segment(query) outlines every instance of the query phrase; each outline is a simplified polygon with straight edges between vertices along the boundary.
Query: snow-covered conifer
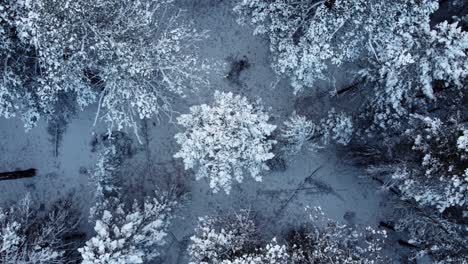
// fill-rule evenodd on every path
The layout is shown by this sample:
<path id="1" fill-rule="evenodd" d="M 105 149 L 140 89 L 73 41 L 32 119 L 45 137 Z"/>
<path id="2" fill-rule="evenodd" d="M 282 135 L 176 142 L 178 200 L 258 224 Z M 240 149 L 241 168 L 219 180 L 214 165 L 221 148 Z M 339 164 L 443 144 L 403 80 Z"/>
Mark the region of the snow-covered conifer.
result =
<path id="1" fill-rule="evenodd" d="M 136 200 L 132 206 L 121 202 L 116 204 L 107 203 L 108 207 L 101 213 L 101 217 L 97 218 L 94 228 L 96 235 L 88 240 L 83 248 L 79 249 L 84 263 L 94 264 L 95 263 L 144 263 L 160 255 L 160 246 L 164 245 L 169 222 L 172 217 L 171 212 L 174 203 L 167 200 L 166 196 L 156 193 L 155 197 L 147 198 L 140 205 Z"/>
<path id="2" fill-rule="evenodd" d="M 273 158 L 274 154 L 270 152 L 276 141 L 269 138 L 276 127 L 268 123 L 269 117 L 258 104 L 251 104 L 245 97 L 216 91 L 214 95 L 214 101 L 212 105 L 204 105 L 191 106 L 189 114 L 184 114 L 177 118 L 178 124 L 184 127 L 184 132 L 176 134 L 175 138 L 182 148 L 173 156 L 183 159 L 186 169 L 196 169 L 196 179 L 206 178 L 210 179 L 210 187 L 216 192 L 222 189 L 229 194 L 233 181 L 242 182 L 245 172 L 259 182 L 262 178 L 261 173 L 269 169 L 265 162 Z"/>
<path id="3" fill-rule="evenodd" d="M 457 135 L 462 134 L 464 130 L 457 124 L 450 124 L 450 122 L 444 122 L 437 118 L 432 118 L 425 116 L 413 115 L 412 120 L 413 128 L 407 130 L 405 136 L 413 141 L 413 155 L 415 154 L 419 157 L 416 162 L 410 158 L 408 162 L 402 162 L 380 173 L 391 176 L 391 184 L 400 190 L 404 199 L 415 201 L 420 205 L 433 207 L 442 212 L 451 207 L 466 207 L 468 203 L 468 177 L 466 164 L 468 159 L 468 156 L 463 148 L 460 148 L 460 139 Z"/>
<path id="4" fill-rule="evenodd" d="M 304 116 L 299 115 L 294 112 L 289 119 L 285 121 L 281 136 L 282 136 L 288 145 L 287 149 L 289 149 L 294 153 L 296 153 L 305 147 L 309 149 L 315 149 L 320 148 L 320 146 L 311 142 L 317 132 L 318 128 L 316 124 L 309 120 Z"/>

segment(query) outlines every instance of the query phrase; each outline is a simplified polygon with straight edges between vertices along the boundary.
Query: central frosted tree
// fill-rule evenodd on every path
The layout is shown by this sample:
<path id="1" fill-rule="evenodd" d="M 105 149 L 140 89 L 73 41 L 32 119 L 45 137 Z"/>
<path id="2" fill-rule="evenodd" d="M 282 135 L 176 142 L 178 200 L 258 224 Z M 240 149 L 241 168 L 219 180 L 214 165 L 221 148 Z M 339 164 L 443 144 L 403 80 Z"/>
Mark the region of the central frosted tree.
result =
<path id="1" fill-rule="evenodd" d="M 175 138 L 181 146 L 180 151 L 173 156 L 183 159 L 186 169 L 196 168 L 196 179 L 210 178 L 210 187 L 216 192 L 223 188 L 226 193 L 230 192 L 233 179 L 242 183 L 244 172 L 248 172 L 255 180 L 261 181 L 261 172 L 269 169 L 265 162 L 273 158 L 274 154 L 270 152 L 276 141 L 269 138 L 277 126 L 268 124 L 269 117 L 258 104 L 251 104 L 245 97 L 216 91 L 214 95 L 214 102 L 212 106 L 206 104 L 190 107 L 190 114 L 181 115 L 177 120 L 179 124 L 186 128 L 185 132 L 176 134 Z"/>

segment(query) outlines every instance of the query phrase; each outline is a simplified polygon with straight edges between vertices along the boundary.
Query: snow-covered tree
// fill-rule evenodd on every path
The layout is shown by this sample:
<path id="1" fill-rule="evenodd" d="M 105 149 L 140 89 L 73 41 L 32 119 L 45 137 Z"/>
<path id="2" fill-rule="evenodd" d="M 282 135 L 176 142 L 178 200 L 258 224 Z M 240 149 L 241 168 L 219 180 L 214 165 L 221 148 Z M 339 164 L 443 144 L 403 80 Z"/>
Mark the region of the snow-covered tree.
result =
<path id="1" fill-rule="evenodd" d="M 468 156 L 463 146 L 464 134 L 465 130 L 455 117 L 444 122 L 440 118 L 418 115 L 411 115 L 411 122 L 412 128 L 407 129 L 405 133 L 401 136 L 399 145 L 405 144 L 412 145 L 411 149 L 396 158 L 383 163 L 372 164 L 368 169 L 369 173 L 382 179 L 388 187 L 398 189 L 403 199 L 416 202 L 420 206 L 436 209 L 441 213 L 448 209 L 466 210 L 468 203 L 468 193 L 467 162 Z M 399 155 L 396 148 L 390 149 L 391 155 Z"/>
<path id="2" fill-rule="evenodd" d="M 5 101 L 0 107 L 0 113 L 4 116 L 9 117 L 19 112 L 26 116 L 26 126 L 29 127 L 42 115 L 54 114 L 53 102 L 57 100 L 58 93 L 67 92 L 71 96 L 75 96 L 77 104 L 82 107 L 98 101 L 100 109 L 97 115 L 110 123 L 110 129 L 136 128 L 137 120 L 170 111 L 169 94 L 183 95 L 187 87 L 196 88 L 198 84 L 207 84 L 200 74 L 206 70 L 206 65 L 189 52 L 195 48 L 195 43 L 206 37 L 206 32 L 197 32 L 189 23 L 184 21 L 182 12 L 173 7 L 172 0 L 160 0 L 156 1 L 106 0 L 97 2 L 88 0 L 46 0 L 28 1 L 7 0 L 0 3 L 0 36 L 2 40 L 0 47 L 2 81 L 0 85 L 0 93 Z"/>
<path id="3" fill-rule="evenodd" d="M 266 245 L 262 247 L 259 246 L 259 241 L 255 224 L 250 217 L 249 211 L 242 211 L 232 216 L 204 217 L 199 218 L 198 225 L 195 231 L 195 235 L 191 236 L 191 244 L 188 249 L 191 264 L 268 264 L 273 263 L 284 264 L 288 263 L 289 258 L 285 246 L 278 245 L 275 238 Z"/>
<path id="4" fill-rule="evenodd" d="M 417 115 L 413 115 L 411 123 L 413 128 L 407 130 L 403 136 L 413 145 L 409 157 L 401 157 L 392 164 L 375 164 L 367 170 L 374 175 L 387 176 L 385 180 L 390 187 L 396 187 L 401 193 L 403 199 L 416 201 L 419 205 L 433 207 L 442 212 L 449 208 L 468 208 L 468 168 L 467 164 L 468 156 L 460 141 L 463 141 L 464 133 L 463 127 L 452 120 L 445 122 L 437 118 Z M 417 158 L 413 159 L 415 154 Z"/>
<path id="5" fill-rule="evenodd" d="M 38 204 L 35 204 L 30 195 L 26 195 L 22 200 L 8 208 L 0 208 L 0 262 L 7 264 L 25 263 L 50 264 L 58 263 L 56 264 L 69 263 L 73 258 L 73 253 L 76 249 L 78 245 L 72 238 L 73 234 L 77 234 L 77 228 L 79 221 L 79 217 L 72 207 L 69 201 L 63 200 L 52 205 L 52 207 L 44 212 L 40 212 Z"/>
<path id="6" fill-rule="evenodd" d="M 254 222 L 250 219 L 248 211 L 242 211 L 234 216 L 228 216 L 224 217 L 220 216 L 216 217 L 208 216 L 202 217 L 198 219 L 198 225 L 195 230 L 195 234 L 190 239 L 192 243 L 188 248 L 188 252 L 190 256 L 191 263 L 195 264 L 210 263 L 222 263 L 223 260 L 230 259 L 234 256 L 244 253 L 245 248 L 256 245 L 256 228 Z"/>
<path id="7" fill-rule="evenodd" d="M 374 73 L 367 72 L 363 74 L 376 85 L 378 89 L 370 103 L 374 113 L 374 124 L 383 129 L 398 127 L 407 120 L 407 115 L 414 112 L 414 108 L 423 108 L 430 103 L 441 99 L 444 94 L 439 95 L 435 94 L 444 89 L 452 89 L 461 94 L 465 93 L 467 88 L 464 83 L 468 75 L 468 61 L 467 57 L 468 43 L 468 33 L 461 30 L 457 23 L 450 24 L 446 22 L 436 25 L 434 29 L 430 29 L 428 17 L 422 26 L 415 24 L 395 36 L 392 43 L 380 48 L 379 57 Z M 423 16 L 429 17 L 429 13 Z"/>
<path id="8" fill-rule="evenodd" d="M 324 146 L 333 142 L 342 145 L 346 145 L 351 141 L 354 131 L 354 130 L 351 118 L 342 112 L 338 113 L 333 109 L 328 112 L 327 117 L 323 118 L 316 124 L 304 116 L 299 115 L 294 112 L 289 119 L 285 121 L 281 136 L 286 141 L 287 149 L 295 153 L 304 148 L 315 151 L 324 147 Z"/>
<path id="9" fill-rule="evenodd" d="M 360 0 L 356 1 L 346 0 L 336 0 L 332 7 L 325 5 L 326 1 L 311 1 L 277 0 L 272 1 L 258 0 L 241 0 L 234 10 L 240 15 L 240 23 L 249 22 L 255 26 L 255 34 L 267 34 L 271 43 L 270 48 L 274 57 L 274 62 L 273 66 L 279 73 L 291 76 L 293 84 L 298 91 L 308 86 L 312 86 L 318 79 L 326 78 L 326 71 L 329 63 L 340 65 L 360 59 L 362 55 L 375 55 L 377 46 L 384 45 L 391 42 L 397 27 L 412 25 L 409 23 L 428 20 L 428 14 L 437 8 L 436 1 L 425 0 L 418 4 L 410 0 L 394 1 L 390 2 L 377 0 L 370 1 Z"/>
<path id="10" fill-rule="evenodd" d="M 256 249 L 254 253 L 247 254 L 237 257 L 232 260 L 223 260 L 220 264 L 273 264 L 271 263 L 278 264 L 287 264 L 291 263 L 289 255 L 287 251 L 287 247 L 284 245 L 277 245 L 276 239 L 272 239 L 272 241 L 262 248 Z"/>
<path id="11" fill-rule="evenodd" d="M 234 216 L 214 217 L 206 217 L 200 218 L 195 233 L 191 238 L 192 243 L 188 248 L 191 264 L 265 264 L 276 263 L 280 264 L 327 263 L 342 263 L 365 264 L 384 263 L 384 258 L 381 252 L 386 233 L 382 231 L 375 230 L 369 227 L 365 228 L 350 227 L 325 218 L 320 208 L 314 208 L 311 214 L 311 222 L 306 224 L 304 229 L 292 231 L 286 238 L 287 242 L 283 245 L 279 244 L 276 238 L 266 242 L 259 238 L 256 224 L 250 217 L 246 210 Z"/>
<path id="12" fill-rule="evenodd" d="M 367 264 L 386 263 L 384 254 L 382 254 L 383 247 L 386 237 L 386 232 L 382 230 L 376 230 L 370 227 L 354 226 L 348 226 L 326 218 L 320 207 L 308 208 L 310 215 L 310 222 L 304 228 L 292 231 L 288 237 L 288 243 L 291 248 L 292 263 L 316 263 L 321 264 L 332 263 Z"/>
<path id="13" fill-rule="evenodd" d="M 281 136 L 285 140 L 287 145 L 287 149 L 291 150 L 293 153 L 297 153 L 299 151 L 304 148 L 315 150 L 321 147 L 316 144 L 310 142 L 317 132 L 318 128 L 316 124 L 309 120 L 304 116 L 298 115 L 295 111 L 286 122 L 285 120 Z"/>
<path id="14" fill-rule="evenodd" d="M 405 235 L 409 243 L 413 245 L 411 257 L 411 260 L 427 255 L 431 257 L 434 263 L 443 264 L 452 264 L 465 263 L 468 258 L 468 242 L 465 235 L 466 230 L 466 226 L 460 224 L 450 220 L 438 213 L 424 211 L 406 206 L 400 206 L 393 213 L 395 224 L 395 229 Z"/>
<path id="15" fill-rule="evenodd" d="M 2 62 L 0 65 L 1 76 L 0 85 L 0 116 L 8 118 L 15 116 L 20 109 L 23 114 L 23 118 L 25 121 L 25 126 L 29 128 L 29 124 L 38 118 L 32 98 L 32 94 L 24 87 L 30 82 L 29 78 L 22 78 L 28 75 L 28 68 L 29 58 L 33 56 L 32 51 L 29 47 L 23 47 L 18 38 L 15 24 L 20 20 L 16 10 L 21 1 L 2 1 L 0 4 L 0 59 Z"/>
<path id="16" fill-rule="evenodd" d="M 101 213 L 101 217 L 97 219 L 94 228 L 96 235 L 88 240 L 83 248 L 79 249 L 84 263 L 94 264 L 95 263 L 144 263 L 160 255 L 160 246 L 164 245 L 167 232 L 168 225 L 171 218 L 171 210 L 175 203 L 166 200 L 168 198 L 156 193 L 155 197 L 147 198 L 140 205 L 136 200 L 132 206 L 121 203 L 114 204 L 108 203 L 106 209 Z"/>
<path id="17" fill-rule="evenodd" d="M 360 158 L 365 161 L 360 163 L 368 166 L 367 170 L 371 176 L 384 184 L 383 188 L 391 191 L 400 200 L 396 207 L 400 209 L 395 214 L 395 229 L 405 235 L 410 244 L 415 258 L 424 255 L 428 255 L 437 263 L 461 263 L 467 258 L 466 243 L 463 235 L 466 230 L 466 222 L 468 207 L 468 195 L 467 160 L 468 156 L 465 149 L 466 122 L 463 117 L 464 106 L 463 97 L 445 90 L 438 92 L 446 95 L 438 98 L 437 102 L 430 106 L 437 111 L 424 111 L 420 114 L 412 114 L 407 117 L 408 121 L 404 131 L 398 131 L 391 137 L 387 137 L 385 141 L 379 142 L 373 149 L 362 151 Z M 370 140 L 362 144 L 370 143 L 375 141 Z"/>
<path id="18" fill-rule="evenodd" d="M 214 95 L 214 101 L 212 105 L 205 104 L 191 107 L 190 114 L 184 114 L 177 118 L 178 124 L 184 127 L 185 131 L 174 136 L 181 147 L 180 151 L 176 153 L 174 157 L 183 159 L 186 169 L 196 168 L 196 179 L 210 178 L 210 187 L 216 192 L 223 189 L 226 193 L 230 192 L 233 181 L 241 182 L 244 176 L 244 172 L 248 172 L 257 182 L 262 179 L 261 173 L 269 169 L 265 162 L 273 158 L 274 154 L 270 152 L 276 141 L 271 139 L 271 134 L 277 127 L 268 123 L 269 116 L 263 110 L 259 104 L 251 104 L 245 97 L 216 91 Z"/>
<path id="19" fill-rule="evenodd" d="M 146 197 L 140 201 L 126 202 L 129 198 L 124 194 L 119 177 L 121 173 L 120 169 L 124 160 L 124 151 L 128 146 L 118 142 L 126 139 L 122 135 L 118 139 L 114 137 L 120 134 L 114 132 L 111 136 L 105 135 L 98 154 L 98 161 L 92 178 L 96 184 L 96 204 L 90 209 L 90 220 L 95 222 L 94 230 L 96 234 L 86 242 L 85 246 L 79 249 L 84 263 L 144 263 L 153 259 L 160 255 L 161 246 L 164 245 L 168 227 L 172 218 L 172 210 L 176 203 L 168 194 L 156 191 L 153 196 Z"/>
<path id="20" fill-rule="evenodd" d="M 234 10 L 240 15 L 240 23 L 248 22 L 255 26 L 255 34 L 265 34 L 269 37 L 273 60 L 272 67 L 280 74 L 290 77 L 297 92 L 314 85 L 318 79 L 327 79 L 330 64 L 341 68 L 345 63 L 354 65 L 345 69 L 356 78 L 365 77 L 369 87 L 375 90 L 369 96 L 372 117 L 376 126 L 383 128 L 398 126 L 402 118 L 415 103 L 422 103 L 436 99 L 433 86 L 435 81 L 442 81 L 444 85 L 461 89 L 463 80 L 468 76 L 468 63 L 466 51 L 468 47 L 468 33 L 461 30 L 457 23 L 451 24 L 444 22 L 430 29 L 430 17 L 438 8 L 438 0 L 401 0 L 395 1 L 373 0 L 340 0 L 332 1 L 258 0 L 240 0 Z"/>
<path id="21" fill-rule="evenodd" d="M 334 110 L 336 109 L 331 109 L 328 113 L 327 117 L 321 120 L 322 140 L 326 143 L 331 142 L 335 142 L 342 145 L 347 145 L 351 141 L 354 131 L 353 125 L 351 117 L 342 112 L 339 113 Z"/>

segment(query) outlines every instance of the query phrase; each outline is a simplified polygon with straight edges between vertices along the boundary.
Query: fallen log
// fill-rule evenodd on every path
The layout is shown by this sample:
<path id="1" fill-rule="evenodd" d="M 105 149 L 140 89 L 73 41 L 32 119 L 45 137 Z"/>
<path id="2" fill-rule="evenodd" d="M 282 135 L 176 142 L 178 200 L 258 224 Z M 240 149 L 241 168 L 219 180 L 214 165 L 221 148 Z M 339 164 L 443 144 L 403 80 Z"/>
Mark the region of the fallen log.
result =
<path id="1" fill-rule="evenodd" d="M 1 172 L 0 175 L 0 181 L 5 180 L 12 180 L 26 178 L 30 178 L 36 176 L 36 169 L 31 168 L 31 169 L 15 171 L 7 172 Z"/>
<path id="2" fill-rule="evenodd" d="M 337 95 L 340 95 L 344 93 L 359 87 L 359 85 L 361 85 L 365 80 L 366 79 L 362 79 L 360 80 L 359 80 L 345 87 L 340 90 L 337 91 Z"/>

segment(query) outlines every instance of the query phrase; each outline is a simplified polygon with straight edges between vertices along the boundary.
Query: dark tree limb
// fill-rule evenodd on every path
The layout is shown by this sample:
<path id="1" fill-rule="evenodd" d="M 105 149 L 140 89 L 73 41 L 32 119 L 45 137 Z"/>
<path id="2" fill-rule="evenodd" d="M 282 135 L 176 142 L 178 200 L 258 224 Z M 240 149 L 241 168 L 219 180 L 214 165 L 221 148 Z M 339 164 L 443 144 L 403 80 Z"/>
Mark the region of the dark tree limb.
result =
<path id="1" fill-rule="evenodd" d="M 357 81 L 337 91 L 337 95 L 340 95 L 354 89 L 360 87 L 358 86 L 362 84 L 363 82 L 364 84 L 365 79 L 364 78 L 362 79 Z"/>
<path id="2" fill-rule="evenodd" d="M 31 168 L 31 169 L 16 171 L 8 172 L 4 172 L 0 173 L 0 181 L 5 180 L 13 180 L 25 178 L 30 178 L 36 176 L 36 169 Z"/>
<path id="3" fill-rule="evenodd" d="M 303 180 L 298 187 L 294 190 L 292 195 L 284 202 L 278 210 L 276 214 L 278 216 L 282 214 L 284 209 L 285 209 L 292 200 L 296 197 L 299 192 L 308 182 L 314 175 L 314 174 L 322 168 L 322 166 L 319 166 L 307 177 Z"/>

